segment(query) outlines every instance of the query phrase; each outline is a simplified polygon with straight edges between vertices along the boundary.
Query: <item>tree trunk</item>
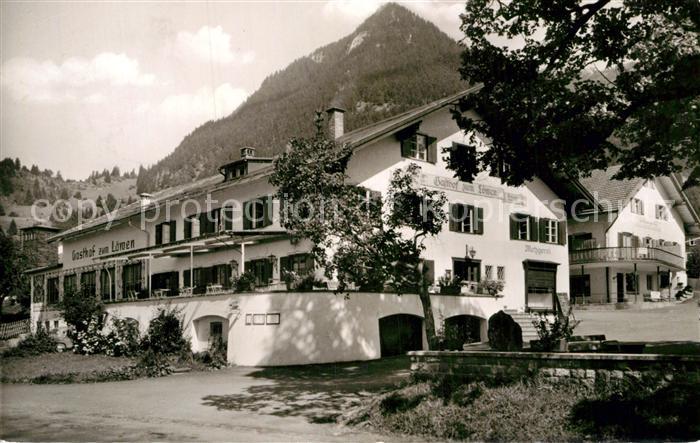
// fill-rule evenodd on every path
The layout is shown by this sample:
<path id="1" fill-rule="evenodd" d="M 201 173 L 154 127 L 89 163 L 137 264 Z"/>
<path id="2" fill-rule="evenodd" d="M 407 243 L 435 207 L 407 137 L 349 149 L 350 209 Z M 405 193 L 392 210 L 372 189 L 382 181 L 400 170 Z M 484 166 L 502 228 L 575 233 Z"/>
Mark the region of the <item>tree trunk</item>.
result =
<path id="1" fill-rule="evenodd" d="M 433 317 L 432 305 L 427 283 L 426 284 L 423 271 L 424 267 L 422 262 L 418 265 L 419 291 L 419 297 L 422 305 L 424 317 L 424 323 L 428 345 L 428 350 L 434 350 L 438 348 L 434 316 Z"/>

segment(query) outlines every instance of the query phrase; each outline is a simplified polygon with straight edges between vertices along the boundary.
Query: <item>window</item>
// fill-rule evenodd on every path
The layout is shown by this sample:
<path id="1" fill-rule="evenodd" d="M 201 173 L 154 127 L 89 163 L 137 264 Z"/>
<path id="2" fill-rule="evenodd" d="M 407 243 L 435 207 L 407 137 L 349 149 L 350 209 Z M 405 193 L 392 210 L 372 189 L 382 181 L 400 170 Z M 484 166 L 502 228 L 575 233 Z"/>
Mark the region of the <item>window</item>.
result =
<path id="1" fill-rule="evenodd" d="M 497 279 L 500 280 L 505 280 L 505 267 L 503 266 L 498 266 L 497 269 Z"/>
<path id="2" fill-rule="evenodd" d="M 141 274 L 141 263 L 135 263 L 133 264 L 125 265 L 122 269 L 122 296 L 126 298 L 134 298 L 138 296 L 142 289 Z"/>
<path id="3" fill-rule="evenodd" d="M 265 258 L 263 259 L 252 260 L 245 263 L 245 271 L 253 273 L 255 277 L 255 286 L 268 286 L 272 278 L 272 264 L 269 258 Z"/>
<path id="4" fill-rule="evenodd" d="M 437 157 L 437 148 L 435 144 L 436 139 L 420 133 L 415 133 L 401 140 L 401 153 L 403 157 L 432 163 L 436 163 Z"/>
<path id="5" fill-rule="evenodd" d="M 102 300 L 113 300 L 116 298 L 115 287 L 115 270 L 112 266 L 112 268 L 102 269 L 100 273 L 100 288 L 101 296 Z"/>
<path id="6" fill-rule="evenodd" d="M 314 272 L 314 262 L 312 254 L 302 253 L 300 254 L 296 254 L 280 258 L 280 266 L 283 271 L 293 271 L 298 275 L 303 276 Z"/>
<path id="7" fill-rule="evenodd" d="M 668 220 L 667 208 L 665 206 L 661 205 L 656 205 L 656 214 L 655 212 L 656 219 L 663 220 Z"/>
<path id="8" fill-rule="evenodd" d="M 56 305 L 59 301 L 59 280 L 56 276 L 56 278 L 47 278 L 47 305 Z"/>
<path id="9" fill-rule="evenodd" d="M 450 218 L 449 223 L 450 231 L 483 235 L 483 208 L 479 208 L 471 205 L 455 204 L 450 204 Z"/>
<path id="10" fill-rule="evenodd" d="M 264 197 L 245 202 L 243 209 L 243 230 L 254 229 L 258 229 L 263 228 L 272 224 L 272 200 L 268 197 Z"/>
<path id="11" fill-rule="evenodd" d="M 635 198 L 633 198 L 631 202 L 631 212 L 635 214 L 644 215 L 644 208 L 643 201 L 639 199 Z"/>
<path id="12" fill-rule="evenodd" d="M 81 275 L 81 292 L 83 296 L 87 297 L 96 296 L 96 271 L 91 271 L 89 272 L 83 272 Z"/>
<path id="13" fill-rule="evenodd" d="M 209 327 L 209 334 L 210 340 L 221 340 L 223 336 L 223 323 L 220 321 L 213 321 L 215 322 L 210 322 Z"/>
<path id="14" fill-rule="evenodd" d="M 493 266 L 491 265 L 485 265 L 484 271 L 485 277 L 485 278 L 490 280 L 493 279 Z"/>
<path id="15" fill-rule="evenodd" d="M 184 285 L 188 287 L 192 286 L 195 288 L 194 293 L 205 293 L 208 285 L 213 284 L 221 285 L 224 288 L 230 288 L 231 266 L 228 264 L 220 264 L 209 267 L 194 268 L 194 284 L 191 285 L 190 280 L 190 270 L 188 269 L 184 271 Z"/>
<path id="16" fill-rule="evenodd" d="M 639 280 L 637 275 L 633 273 L 625 273 L 625 292 L 628 293 L 637 294 L 638 292 Z"/>
<path id="17" fill-rule="evenodd" d="M 460 280 L 472 282 L 476 282 L 480 281 L 481 277 L 480 272 L 480 261 L 453 258 L 453 272 L 455 279 Z"/>
<path id="18" fill-rule="evenodd" d="M 178 290 L 179 286 L 179 273 L 176 271 L 172 271 L 170 272 L 158 273 L 151 275 L 151 290 L 167 290 L 165 295 L 172 296 L 177 295 Z"/>
<path id="19" fill-rule="evenodd" d="M 200 234 L 200 229 L 199 220 L 198 216 L 194 215 L 184 219 L 184 238 L 189 239 L 198 237 Z"/>
<path id="20" fill-rule="evenodd" d="M 540 241 L 547 243 L 557 243 L 559 235 L 558 230 L 558 221 L 549 219 L 539 219 L 539 225 L 541 230 Z"/>
<path id="21" fill-rule="evenodd" d="M 208 212 L 204 212 L 199 214 L 199 227 L 200 225 L 199 234 L 202 235 L 210 234 L 218 232 L 219 228 L 220 216 L 220 208 L 216 208 Z"/>
<path id="22" fill-rule="evenodd" d="M 166 221 L 157 225 L 156 224 L 155 239 L 155 244 L 159 245 L 177 241 L 176 240 L 176 223 L 175 219 L 170 221 Z"/>
<path id="23" fill-rule="evenodd" d="M 537 218 L 524 214 L 513 213 L 510 218 L 510 229 L 511 239 L 531 241 L 537 241 Z"/>
<path id="24" fill-rule="evenodd" d="M 77 276 L 74 274 L 70 274 L 72 275 L 68 275 L 64 276 L 64 280 L 63 284 L 64 290 L 64 294 L 74 292 L 77 288 Z"/>
<path id="25" fill-rule="evenodd" d="M 652 274 L 647 274 L 646 277 L 646 287 L 648 291 L 652 291 L 655 290 L 654 285 L 654 279 Z"/>

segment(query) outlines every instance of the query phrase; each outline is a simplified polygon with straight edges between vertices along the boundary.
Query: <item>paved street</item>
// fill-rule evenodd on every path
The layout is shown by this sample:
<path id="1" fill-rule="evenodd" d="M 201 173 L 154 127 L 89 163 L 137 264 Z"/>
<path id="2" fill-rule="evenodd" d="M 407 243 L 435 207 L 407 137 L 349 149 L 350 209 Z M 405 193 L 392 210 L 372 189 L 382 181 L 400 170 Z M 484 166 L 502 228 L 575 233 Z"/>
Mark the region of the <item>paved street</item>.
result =
<path id="1" fill-rule="evenodd" d="M 627 341 L 700 341 L 700 310 L 697 303 L 699 297 L 672 306 L 650 309 L 629 309 L 604 311 L 598 310 L 575 310 L 575 318 L 581 322 L 575 331 L 575 335 L 605 334 L 607 339 Z"/>
<path id="2" fill-rule="evenodd" d="M 336 425 L 334 420 L 339 411 L 361 401 L 372 392 L 383 389 L 408 376 L 408 360 L 403 358 L 375 362 L 277 369 L 231 368 L 213 372 L 172 375 L 164 378 L 92 384 L 56 385 L 2 385 L 2 438 L 8 440 L 80 440 L 121 441 L 125 440 L 272 441 L 386 441 L 406 439 L 379 435 Z"/>

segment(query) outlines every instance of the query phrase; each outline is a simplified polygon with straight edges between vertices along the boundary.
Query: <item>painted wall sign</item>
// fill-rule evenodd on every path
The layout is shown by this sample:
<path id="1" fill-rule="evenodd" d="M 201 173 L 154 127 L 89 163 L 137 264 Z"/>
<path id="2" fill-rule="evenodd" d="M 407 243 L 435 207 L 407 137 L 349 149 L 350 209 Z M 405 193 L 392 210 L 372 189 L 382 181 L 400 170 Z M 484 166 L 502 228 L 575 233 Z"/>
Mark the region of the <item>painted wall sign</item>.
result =
<path id="1" fill-rule="evenodd" d="M 501 187 L 484 184 L 464 182 L 453 178 L 443 177 L 430 174 L 421 174 L 419 180 L 422 185 L 446 190 L 476 195 L 503 200 L 507 203 L 515 205 L 526 206 L 525 198 L 522 194 L 507 191 Z"/>
<path id="2" fill-rule="evenodd" d="M 525 245 L 525 252 L 527 253 L 531 253 L 537 255 L 549 255 L 552 253 L 551 249 L 543 247 L 538 247 L 529 245 Z"/>
<path id="3" fill-rule="evenodd" d="M 98 246 L 94 244 L 89 247 L 84 247 L 80 249 L 73 249 L 71 253 L 71 257 L 73 261 L 93 258 L 113 253 L 135 249 L 135 240 L 133 239 L 123 241 L 111 241 L 110 245 L 102 246 Z"/>

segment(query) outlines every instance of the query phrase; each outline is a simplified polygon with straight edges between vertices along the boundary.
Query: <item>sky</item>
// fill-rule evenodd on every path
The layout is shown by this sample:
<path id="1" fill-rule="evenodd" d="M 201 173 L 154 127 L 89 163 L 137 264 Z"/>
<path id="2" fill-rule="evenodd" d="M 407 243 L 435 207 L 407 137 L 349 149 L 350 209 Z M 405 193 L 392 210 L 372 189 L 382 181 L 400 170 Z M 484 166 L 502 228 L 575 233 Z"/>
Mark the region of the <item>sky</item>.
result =
<path id="1" fill-rule="evenodd" d="M 119 166 L 123 172 L 150 165 L 172 152 L 184 136 L 206 121 L 227 116 L 256 90 L 267 75 L 282 69 L 294 60 L 349 34 L 383 3 L 376 0 L 333 0 L 298 2 L 0 2 L 0 158 L 17 157 L 25 164 L 61 172 L 64 178 L 86 179 L 92 171 Z M 401 3 L 434 24 L 455 39 L 460 39 L 459 16 L 465 2 L 422 1 Z"/>

